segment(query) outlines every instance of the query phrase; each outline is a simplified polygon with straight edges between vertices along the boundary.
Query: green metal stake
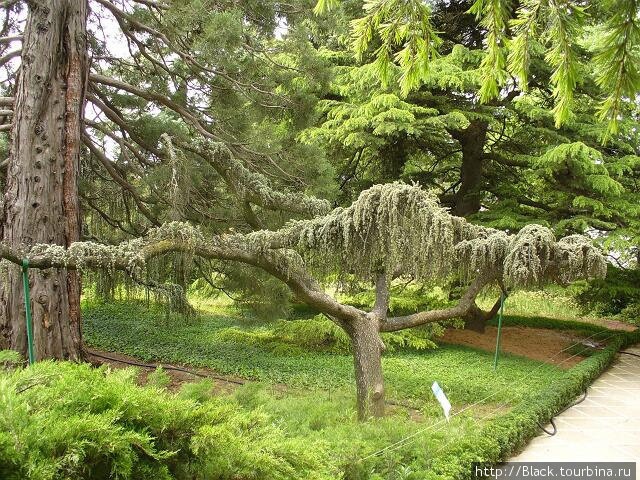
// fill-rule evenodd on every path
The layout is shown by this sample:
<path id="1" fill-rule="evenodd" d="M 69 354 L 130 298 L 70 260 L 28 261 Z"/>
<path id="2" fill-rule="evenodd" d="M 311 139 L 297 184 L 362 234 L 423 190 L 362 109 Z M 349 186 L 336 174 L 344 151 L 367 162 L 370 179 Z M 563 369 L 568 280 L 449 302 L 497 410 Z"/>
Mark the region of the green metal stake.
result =
<path id="1" fill-rule="evenodd" d="M 29 262 L 27 258 L 22 259 L 22 268 L 24 292 L 27 330 L 28 350 L 29 364 L 31 365 L 35 362 L 35 358 L 33 344 L 32 317 L 30 302 L 28 271 Z"/>
<path id="2" fill-rule="evenodd" d="M 500 302 L 500 306 L 498 322 L 498 329 L 496 343 L 496 347 L 494 359 L 494 363 L 493 367 L 495 371 L 497 368 L 498 361 L 500 348 L 501 336 L 502 321 L 503 313 L 504 300 L 505 300 L 504 292 L 501 292 Z"/>

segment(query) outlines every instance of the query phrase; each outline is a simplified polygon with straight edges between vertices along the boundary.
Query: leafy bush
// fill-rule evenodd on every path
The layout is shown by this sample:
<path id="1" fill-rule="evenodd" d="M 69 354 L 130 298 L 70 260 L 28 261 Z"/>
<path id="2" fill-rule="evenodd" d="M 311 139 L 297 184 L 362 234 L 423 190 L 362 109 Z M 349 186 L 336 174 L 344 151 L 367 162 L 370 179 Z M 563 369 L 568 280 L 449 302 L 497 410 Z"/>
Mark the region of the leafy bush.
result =
<path id="1" fill-rule="evenodd" d="M 164 388 L 168 386 L 171 382 L 171 378 L 167 372 L 159 365 L 156 369 L 147 376 L 147 384 L 159 388 Z"/>
<path id="2" fill-rule="evenodd" d="M 0 350 L 0 367 L 8 367 L 19 364 L 23 362 L 23 360 L 18 352 L 11 350 Z"/>
<path id="3" fill-rule="evenodd" d="M 390 316 L 398 316 L 411 314 L 419 311 L 436 309 L 451 306 L 450 294 L 441 287 L 435 287 L 428 289 L 422 286 L 414 286 L 392 285 L 390 289 L 390 295 L 389 312 Z M 354 295 L 345 296 L 341 299 L 347 303 L 363 309 L 371 309 L 375 301 L 375 292 L 372 288 Z"/>
<path id="4" fill-rule="evenodd" d="M 593 311 L 603 315 L 619 315 L 624 319 L 637 323 L 640 313 L 640 270 L 634 269 L 622 269 L 609 265 L 605 279 L 595 279 L 585 283 L 585 287 L 575 296 L 587 311 Z"/>
<path id="5" fill-rule="evenodd" d="M 273 329 L 274 335 L 283 340 L 309 348 L 316 349 L 329 349 L 339 353 L 349 353 L 351 349 L 351 343 L 349 338 L 344 331 L 332 321 L 325 316 L 321 314 L 309 319 L 301 319 L 277 322 Z"/>
<path id="6" fill-rule="evenodd" d="M 635 302 L 630 303 L 620 312 L 619 317 L 622 320 L 638 326 L 640 326 L 640 302 Z"/>
<path id="7" fill-rule="evenodd" d="M 342 354 L 347 354 L 351 352 L 351 341 L 345 332 L 333 322 L 323 315 L 318 315 L 313 318 L 282 321 L 277 322 L 274 326 L 273 333 L 278 339 L 309 349 L 326 350 Z M 386 353 L 396 352 L 399 348 L 406 348 L 418 350 L 424 350 L 438 347 L 431 339 L 444 335 L 445 327 L 437 322 L 420 327 L 394 332 L 382 333 L 381 337 L 386 347 Z"/>
<path id="8" fill-rule="evenodd" d="M 345 332 L 333 322 L 323 315 L 318 315 L 310 319 L 281 320 L 273 323 L 270 328 L 262 327 L 252 330 L 240 328 L 235 326 L 218 330 L 215 340 L 239 344 L 259 346 L 273 353 L 288 355 L 303 355 L 311 350 L 331 352 L 339 354 L 349 354 L 351 350 L 351 341 Z M 406 348 L 420 350 L 438 347 L 431 339 L 444 334 L 444 327 L 439 324 L 431 324 L 423 327 L 389 333 L 385 333 L 381 335 L 386 347 L 386 353 L 396 352 L 398 348 Z"/>
<path id="9" fill-rule="evenodd" d="M 43 361 L 27 368 L 0 371 L 0 470 L 5 480 L 102 479 L 168 480 L 173 479 L 206 480 L 215 479 L 259 479 L 330 478 L 322 446 L 287 437 L 261 410 L 247 411 L 227 397 L 217 398 L 202 394 L 207 384 L 198 384 L 199 388 L 190 387 L 177 396 L 154 386 L 137 386 L 134 382 L 137 372 L 133 369 L 114 371 L 104 368 L 96 369 L 87 364 Z"/>

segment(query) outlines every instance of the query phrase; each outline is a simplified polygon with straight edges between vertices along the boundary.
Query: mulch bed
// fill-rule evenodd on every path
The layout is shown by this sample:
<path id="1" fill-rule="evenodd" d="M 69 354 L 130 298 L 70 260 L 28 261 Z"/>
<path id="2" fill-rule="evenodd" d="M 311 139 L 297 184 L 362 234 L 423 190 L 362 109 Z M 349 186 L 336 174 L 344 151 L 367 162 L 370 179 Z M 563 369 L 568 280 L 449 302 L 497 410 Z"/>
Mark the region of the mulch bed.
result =
<path id="1" fill-rule="evenodd" d="M 544 362 L 557 365 L 561 368 L 568 369 L 581 361 L 583 357 L 575 354 L 567 348 L 581 341 L 582 337 L 571 331 L 562 331 L 547 329 L 514 326 L 502 328 L 501 351 L 518 355 Z M 460 329 L 447 329 L 444 336 L 440 338 L 439 342 L 463 345 L 493 352 L 496 346 L 497 327 L 487 326 L 484 333 Z"/>

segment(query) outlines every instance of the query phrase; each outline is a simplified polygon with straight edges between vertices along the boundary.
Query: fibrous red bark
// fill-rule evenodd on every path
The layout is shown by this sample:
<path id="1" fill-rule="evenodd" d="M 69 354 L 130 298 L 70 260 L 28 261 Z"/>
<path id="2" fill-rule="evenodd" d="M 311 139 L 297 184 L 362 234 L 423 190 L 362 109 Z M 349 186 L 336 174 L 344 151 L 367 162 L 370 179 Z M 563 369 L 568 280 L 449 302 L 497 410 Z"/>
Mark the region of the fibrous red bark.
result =
<path id="1" fill-rule="evenodd" d="M 40 0 L 28 2 L 29 10 L 23 39 L 22 60 L 15 95 L 10 157 L 7 173 L 1 237 L 6 244 L 27 246 L 42 243 L 68 246 L 79 239 L 80 225 L 77 189 L 77 179 L 81 140 L 80 136 L 88 63 L 86 48 L 86 23 L 88 7 L 86 0 Z M 35 351 L 36 358 L 56 358 L 77 359 L 81 357 L 80 295 L 79 274 L 63 269 L 46 271 L 31 270 L 30 279 Z M 6 280 L 0 287 L 0 345 L 25 353 L 27 346 L 23 291 L 20 268 L 10 265 Z"/>

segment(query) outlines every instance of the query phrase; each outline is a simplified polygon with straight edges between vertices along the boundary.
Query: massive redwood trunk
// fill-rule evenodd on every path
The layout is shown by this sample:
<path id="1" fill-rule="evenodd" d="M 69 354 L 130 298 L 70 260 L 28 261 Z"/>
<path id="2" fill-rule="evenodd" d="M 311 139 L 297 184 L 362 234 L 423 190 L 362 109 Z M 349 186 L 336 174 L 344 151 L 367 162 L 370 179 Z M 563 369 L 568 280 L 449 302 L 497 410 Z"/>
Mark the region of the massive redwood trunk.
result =
<path id="1" fill-rule="evenodd" d="M 10 157 L 7 173 L 2 226 L 2 239 L 11 245 L 56 244 L 66 246 L 79 239 L 80 221 L 77 190 L 81 126 L 88 64 L 86 45 L 87 0 L 31 0 L 23 38 L 22 63 L 16 87 Z M 78 274 L 61 269 L 49 271 L 30 270 L 31 302 L 33 317 L 35 354 L 37 359 L 52 358 L 77 359 L 81 357 L 80 284 Z M 21 274 L 19 267 L 11 266 L 5 279 L 0 286 L 0 344 L 26 354 L 27 348 L 25 315 Z"/>

